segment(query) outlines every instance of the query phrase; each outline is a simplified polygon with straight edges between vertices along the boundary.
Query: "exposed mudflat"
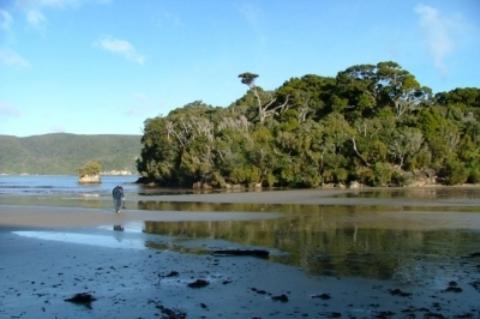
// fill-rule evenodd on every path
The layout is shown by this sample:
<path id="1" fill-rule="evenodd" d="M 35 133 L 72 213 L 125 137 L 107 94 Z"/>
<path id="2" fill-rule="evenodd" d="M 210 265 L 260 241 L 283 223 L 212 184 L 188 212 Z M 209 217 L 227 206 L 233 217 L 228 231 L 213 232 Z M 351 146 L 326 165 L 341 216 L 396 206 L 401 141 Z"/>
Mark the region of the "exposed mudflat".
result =
<path id="1" fill-rule="evenodd" d="M 210 205 L 177 206 L 177 210 L 163 209 L 168 196 L 147 196 L 152 203 L 148 210 L 127 210 L 118 215 L 100 208 L 0 205 L 0 318 L 325 318 L 480 318 L 480 202 L 475 196 L 409 196 L 388 198 L 362 193 L 357 196 L 341 191 L 287 191 L 281 192 L 192 195 L 175 195 L 177 201 L 189 203 L 206 202 Z M 229 201 L 250 205 L 219 205 Z M 244 252 L 233 255 L 217 253 L 221 251 Z M 253 251 L 263 253 L 256 257 L 248 254 Z"/>

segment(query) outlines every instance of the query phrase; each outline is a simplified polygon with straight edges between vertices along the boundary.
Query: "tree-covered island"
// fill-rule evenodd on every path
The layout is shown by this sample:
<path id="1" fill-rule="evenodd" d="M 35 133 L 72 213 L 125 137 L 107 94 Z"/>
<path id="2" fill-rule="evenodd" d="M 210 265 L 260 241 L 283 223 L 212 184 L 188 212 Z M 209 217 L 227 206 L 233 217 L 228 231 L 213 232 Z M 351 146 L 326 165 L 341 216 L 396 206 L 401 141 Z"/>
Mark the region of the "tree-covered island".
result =
<path id="1" fill-rule="evenodd" d="M 315 75 L 306 75 L 300 78 L 292 78 L 273 91 L 265 91 L 254 83 L 258 75 L 247 72 L 239 75 L 241 82 L 249 87 L 246 94 L 226 108 L 212 106 L 196 101 L 171 111 L 168 115 L 147 119 L 142 140 L 143 148 L 137 166 L 142 181 L 165 186 L 177 186 L 215 188 L 275 186 L 285 187 L 313 187 L 325 185 L 340 185 L 363 184 L 373 186 L 421 185 L 427 183 L 456 184 L 480 182 L 480 88 L 459 88 L 433 95 L 429 88 L 421 85 L 413 75 L 394 62 L 382 62 L 375 65 L 356 65 L 338 73 L 335 78 Z"/>

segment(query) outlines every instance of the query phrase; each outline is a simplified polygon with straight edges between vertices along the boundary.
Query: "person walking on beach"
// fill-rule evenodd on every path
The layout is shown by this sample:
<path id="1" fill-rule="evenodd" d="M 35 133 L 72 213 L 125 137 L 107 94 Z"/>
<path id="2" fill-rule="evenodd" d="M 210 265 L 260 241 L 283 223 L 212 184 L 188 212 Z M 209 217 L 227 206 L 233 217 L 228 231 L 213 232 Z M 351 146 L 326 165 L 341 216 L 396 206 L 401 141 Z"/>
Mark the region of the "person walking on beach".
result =
<path id="1" fill-rule="evenodd" d="M 114 205 L 115 213 L 119 213 L 120 209 L 121 208 L 125 209 L 125 197 L 123 187 L 119 185 L 118 185 L 113 189 L 112 194 Z"/>

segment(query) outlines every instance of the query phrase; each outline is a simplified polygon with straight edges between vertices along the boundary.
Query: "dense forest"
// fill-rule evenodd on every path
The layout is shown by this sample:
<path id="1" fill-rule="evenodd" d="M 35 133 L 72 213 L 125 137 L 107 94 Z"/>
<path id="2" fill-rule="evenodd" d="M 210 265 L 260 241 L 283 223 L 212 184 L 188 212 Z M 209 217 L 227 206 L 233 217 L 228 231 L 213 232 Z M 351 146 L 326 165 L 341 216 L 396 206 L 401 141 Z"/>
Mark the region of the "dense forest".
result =
<path id="1" fill-rule="evenodd" d="M 394 62 L 382 62 L 375 65 L 356 65 L 338 73 L 336 77 L 325 77 L 311 74 L 298 78 L 292 78 L 273 91 L 266 91 L 254 83 L 258 75 L 248 72 L 239 75 L 239 80 L 246 85 L 246 94 L 227 107 L 215 107 L 196 101 L 174 110 L 167 115 L 146 120 L 142 141 L 143 147 L 137 167 L 143 181 L 163 185 L 227 188 L 240 185 L 248 187 L 314 187 L 324 185 L 349 185 L 353 183 L 374 186 L 398 186 L 425 183 L 459 184 L 480 182 L 480 88 L 459 88 L 433 95 L 431 89 L 420 84 L 413 75 Z"/>
<path id="2" fill-rule="evenodd" d="M 21 173 L 40 174 L 77 174 L 77 170 L 89 160 L 96 160 L 100 162 L 104 171 L 119 170 L 129 170 L 135 173 L 135 162 L 139 155 L 141 149 L 140 136 L 130 135 L 81 135 L 58 133 L 26 137 L 0 136 L 0 173 L 17 174 Z"/>

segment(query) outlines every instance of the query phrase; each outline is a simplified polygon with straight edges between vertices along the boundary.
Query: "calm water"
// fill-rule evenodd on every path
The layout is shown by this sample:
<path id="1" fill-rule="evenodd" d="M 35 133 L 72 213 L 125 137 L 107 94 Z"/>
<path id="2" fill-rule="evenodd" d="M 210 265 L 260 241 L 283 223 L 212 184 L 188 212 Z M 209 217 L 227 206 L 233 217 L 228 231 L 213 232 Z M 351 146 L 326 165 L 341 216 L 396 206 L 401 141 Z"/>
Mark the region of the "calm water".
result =
<path id="1" fill-rule="evenodd" d="M 12 195 L 17 196 L 28 195 L 32 196 L 39 195 L 48 195 L 52 196 L 69 195 L 102 195 L 109 194 L 115 185 L 121 185 L 125 188 L 127 192 L 136 192 L 140 188 L 134 183 L 138 178 L 138 176 L 102 176 L 102 184 L 78 184 L 78 176 L 60 175 L 28 175 L 26 176 L 0 176 L 0 196 L 5 196 Z"/>
<path id="2" fill-rule="evenodd" d="M 103 177 L 100 185 L 79 185 L 75 176 L 0 176 L 0 204 L 52 205 L 106 208 L 111 206 L 110 191 L 118 183 L 126 188 L 129 209 L 149 210 L 188 211 L 194 213 L 198 211 L 223 212 L 233 211 L 258 212 L 281 212 L 281 218 L 260 221 L 196 222 L 146 222 L 134 228 L 142 230 L 144 246 L 157 249 L 170 249 L 190 253 L 203 254 L 220 247 L 244 247 L 265 248 L 272 252 L 272 261 L 301 267 L 305 272 L 314 275 L 365 277 L 380 279 L 428 277 L 441 269 L 449 273 L 462 272 L 467 262 L 463 257 L 480 250 L 480 188 L 465 189 L 453 188 L 414 190 L 409 189 L 371 190 L 335 196 L 342 198 L 382 198 L 382 205 L 291 205 L 164 202 L 152 200 L 144 194 L 157 194 L 173 192 L 164 190 L 147 190 L 135 184 L 136 176 Z M 421 200 L 450 199 L 468 199 L 479 205 L 440 207 L 410 206 L 388 207 L 383 200 L 400 198 Z M 167 244 L 158 238 L 171 238 Z M 470 268 L 480 267 L 473 260 Z M 418 267 L 423 267 L 429 271 L 418 272 Z M 125 225 L 127 233 L 132 227 Z"/>

